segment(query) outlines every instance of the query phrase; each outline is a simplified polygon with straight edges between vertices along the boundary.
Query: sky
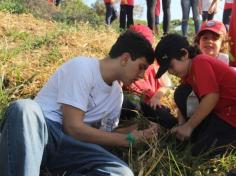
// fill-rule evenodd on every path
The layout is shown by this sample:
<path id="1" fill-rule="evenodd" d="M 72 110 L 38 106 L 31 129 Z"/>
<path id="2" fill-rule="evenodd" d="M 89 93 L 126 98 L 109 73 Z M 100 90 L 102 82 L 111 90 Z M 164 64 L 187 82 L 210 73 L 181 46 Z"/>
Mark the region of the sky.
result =
<path id="1" fill-rule="evenodd" d="M 171 0 L 171 20 L 176 19 L 181 19 L 182 17 L 182 12 L 180 2 L 182 0 Z M 138 4 L 142 6 L 143 8 L 143 12 L 139 18 L 143 20 L 146 20 L 146 0 L 134 0 L 135 4 Z M 219 4 L 218 12 L 214 17 L 214 19 L 221 20 L 222 20 L 223 9 L 224 1 L 221 0 Z M 83 2 L 89 6 L 97 1 L 95 0 L 83 0 Z M 162 22 L 163 16 L 162 12 L 161 10 L 160 18 L 160 22 Z M 190 12 L 190 16 L 192 16 L 192 12 Z M 119 4 L 116 5 L 119 6 Z"/>

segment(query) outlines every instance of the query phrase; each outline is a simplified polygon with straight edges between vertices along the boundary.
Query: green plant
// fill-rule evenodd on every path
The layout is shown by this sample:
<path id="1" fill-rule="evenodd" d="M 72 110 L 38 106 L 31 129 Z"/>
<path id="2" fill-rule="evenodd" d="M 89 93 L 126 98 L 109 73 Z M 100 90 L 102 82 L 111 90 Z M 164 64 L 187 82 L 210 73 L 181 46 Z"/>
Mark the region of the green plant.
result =
<path id="1" fill-rule="evenodd" d="M 11 13 L 18 13 L 16 14 L 26 13 L 27 11 L 27 10 L 20 0 L 1 0 L 0 3 L 0 10 L 3 11 L 7 11 Z"/>
<path id="2" fill-rule="evenodd" d="M 92 25 L 95 26 L 96 26 L 100 25 L 102 21 L 101 19 L 92 8 L 90 8 L 84 4 L 81 0 L 69 0 L 67 1 L 63 1 L 61 5 L 61 10 L 60 12 L 55 14 L 53 18 L 54 20 L 69 23 L 67 24 L 72 24 L 80 22 L 87 22 Z"/>

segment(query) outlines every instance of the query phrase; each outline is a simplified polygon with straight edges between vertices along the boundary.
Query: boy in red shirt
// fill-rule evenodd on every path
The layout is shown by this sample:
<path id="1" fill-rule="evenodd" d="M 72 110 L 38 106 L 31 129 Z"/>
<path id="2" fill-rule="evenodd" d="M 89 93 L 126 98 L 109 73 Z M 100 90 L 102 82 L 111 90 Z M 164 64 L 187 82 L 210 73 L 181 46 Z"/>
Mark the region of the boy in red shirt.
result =
<path id="1" fill-rule="evenodd" d="M 160 77 L 166 71 L 179 77 L 192 87 L 192 88 L 199 98 L 200 102 L 198 107 L 192 116 L 187 119 L 183 124 L 171 129 L 171 132 L 176 135 L 177 138 L 183 141 L 189 138 L 193 144 L 192 149 L 192 155 L 197 155 L 203 152 L 209 151 L 211 147 L 220 147 L 230 144 L 236 146 L 236 86 L 235 82 L 236 78 L 236 72 L 225 64 L 218 60 L 206 55 L 200 53 L 199 48 L 190 46 L 186 38 L 176 34 L 170 34 L 161 39 L 155 50 L 155 55 L 160 66 L 156 76 Z M 223 150 L 217 149 L 216 154 L 225 151 Z"/>
<path id="2" fill-rule="evenodd" d="M 144 116 L 158 123 L 166 128 L 170 128 L 175 125 L 177 121 L 175 117 L 170 113 L 170 109 L 162 105 L 160 101 L 161 97 L 165 94 L 168 89 L 166 87 L 171 87 L 171 81 L 167 75 L 163 75 L 161 79 L 156 79 L 156 72 L 160 66 L 155 62 L 149 66 L 145 72 L 144 78 L 136 81 L 129 86 L 122 89 L 128 90 L 130 94 L 127 98 L 127 95 L 124 100 L 122 115 L 123 117 L 130 118 L 135 115 L 129 110 L 138 110 L 142 112 Z M 151 44 L 154 42 L 154 37 L 152 32 L 150 28 L 144 25 L 137 24 L 139 25 L 132 25 L 129 29 L 139 33 L 143 35 Z M 137 98 L 137 102 L 131 100 Z"/>

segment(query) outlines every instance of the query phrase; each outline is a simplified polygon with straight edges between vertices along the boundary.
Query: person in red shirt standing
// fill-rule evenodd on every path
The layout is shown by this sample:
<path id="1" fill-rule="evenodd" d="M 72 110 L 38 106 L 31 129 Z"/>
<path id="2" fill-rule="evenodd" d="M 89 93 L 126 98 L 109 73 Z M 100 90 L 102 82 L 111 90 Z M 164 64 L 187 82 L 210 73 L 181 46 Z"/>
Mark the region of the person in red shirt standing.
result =
<path id="1" fill-rule="evenodd" d="M 104 2 L 106 9 L 105 21 L 107 25 L 111 25 L 112 22 L 117 18 L 117 14 L 115 9 L 114 6 L 114 0 L 104 0 Z"/>
<path id="2" fill-rule="evenodd" d="M 120 9 L 120 29 L 123 30 L 127 29 L 130 26 L 134 24 L 133 17 L 134 0 L 121 0 Z"/>
<path id="3" fill-rule="evenodd" d="M 233 3 L 234 3 L 233 1 L 235 0 L 225 0 L 223 15 L 223 19 L 222 20 L 225 25 L 227 30 L 229 30 L 230 18 L 232 11 Z"/>
<path id="4" fill-rule="evenodd" d="M 189 137 L 193 144 L 191 149 L 192 155 L 196 156 L 201 153 L 209 151 L 214 147 L 222 147 L 220 148 L 214 148 L 214 155 L 225 151 L 224 145 L 231 144 L 236 147 L 236 86 L 235 82 L 236 78 L 236 72 L 230 67 L 218 60 L 207 55 L 201 54 L 198 48 L 190 45 L 185 37 L 175 34 L 169 34 L 160 40 L 155 50 L 155 55 L 160 66 L 157 73 L 157 78 L 167 71 L 185 81 L 185 83 L 190 85 L 200 100 L 199 105 L 193 115 L 185 119 L 186 121 L 182 124 L 172 128 L 171 131 L 176 137 L 182 141 L 187 140 Z"/>

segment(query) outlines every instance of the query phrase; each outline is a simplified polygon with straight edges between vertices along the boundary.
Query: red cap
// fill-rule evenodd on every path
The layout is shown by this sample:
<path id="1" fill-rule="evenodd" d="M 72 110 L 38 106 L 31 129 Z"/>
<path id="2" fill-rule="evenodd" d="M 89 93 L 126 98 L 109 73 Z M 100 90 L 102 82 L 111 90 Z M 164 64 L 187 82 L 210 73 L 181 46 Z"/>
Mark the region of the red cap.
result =
<path id="1" fill-rule="evenodd" d="M 154 40 L 154 36 L 152 30 L 150 30 L 150 28 L 144 25 L 140 24 L 135 24 L 137 25 L 131 25 L 129 28 L 129 29 L 137 32 L 141 34 L 152 44 L 153 44 Z"/>
<path id="2" fill-rule="evenodd" d="M 209 20 L 211 21 L 207 21 L 202 24 L 200 29 L 198 33 L 198 35 L 202 32 L 207 30 L 211 31 L 220 35 L 226 35 L 227 33 L 225 26 L 221 21 L 213 20 Z"/>

